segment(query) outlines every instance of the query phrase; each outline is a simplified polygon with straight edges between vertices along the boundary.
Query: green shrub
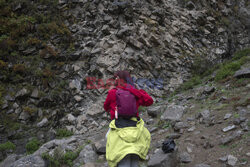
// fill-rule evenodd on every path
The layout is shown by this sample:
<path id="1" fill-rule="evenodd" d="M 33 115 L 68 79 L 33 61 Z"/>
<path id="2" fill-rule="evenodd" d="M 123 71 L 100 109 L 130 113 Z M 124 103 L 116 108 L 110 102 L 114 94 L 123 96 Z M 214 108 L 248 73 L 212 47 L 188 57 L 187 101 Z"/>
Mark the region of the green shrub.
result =
<path id="1" fill-rule="evenodd" d="M 59 167 L 64 165 L 71 166 L 69 167 L 73 166 L 73 161 L 78 157 L 80 152 L 82 149 L 82 147 L 75 152 L 71 151 L 68 151 L 64 154 L 62 149 L 59 147 L 58 147 L 54 150 L 54 154 L 55 155 L 51 156 L 47 153 L 43 153 L 42 156 L 42 158 L 48 161 L 49 161 L 49 167 Z"/>
<path id="2" fill-rule="evenodd" d="M 52 167 L 59 167 L 60 166 L 60 162 L 59 161 L 55 159 L 47 153 L 43 153 L 42 156 L 43 159 L 49 161 L 49 165 L 47 166 Z"/>
<path id="3" fill-rule="evenodd" d="M 73 135 L 73 132 L 70 131 L 66 129 L 57 129 L 56 132 L 57 139 L 58 138 L 68 137 Z"/>
<path id="4" fill-rule="evenodd" d="M 6 151 L 9 150 L 15 150 L 16 149 L 16 145 L 9 141 L 8 142 L 1 144 L 0 145 L 0 152 Z"/>
<path id="5" fill-rule="evenodd" d="M 234 74 L 235 71 L 239 70 L 242 64 L 238 61 L 236 62 L 232 62 L 227 64 L 227 63 L 221 66 L 219 70 L 217 72 L 215 77 L 215 81 L 218 81 L 223 79 L 229 76 Z"/>
<path id="6" fill-rule="evenodd" d="M 191 66 L 191 73 L 194 75 L 198 75 L 200 76 L 207 72 L 210 68 L 211 70 L 211 66 L 213 65 L 212 61 L 208 59 L 207 55 L 203 54 L 204 55 L 197 55 L 195 56 L 193 64 Z"/>
<path id="7" fill-rule="evenodd" d="M 158 121 L 156 126 L 160 128 L 167 129 L 167 128 L 171 128 L 171 123 L 168 121 L 160 120 Z"/>
<path id="8" fill-rule="evenodd" d="M 32 114 L 37 112 L 37 108 L 32 108 L 28 106 L 24 106 L 26 107 L 23 107 L 23 111 L 29 113 L 31 116 Z"/>
<path id="9" fill-rule="evenodd" d="M 201 79 L 200 76 L 195 76 L 193 77 L 189 80 L 188 81 L 183 83 L 180 88 L 182 90 L 187 90 L 192 88 L 197 85 L 201 83 Z"/>
<path id="10" fill-rule="evenodd" d="M 233 60 L 238 60 L 243 57 L 250 55 L 250 48 L 245 48 L 247 49 L 244 49 L 235 53 L 232 59 Z"/>
<path id="11" fill-rule="evenodd" d="M 79 153 L 77 151 L 76 153 L 71 151 L 67 152 L 66 152 L 64 156 L 64 160 L 63 158 L 64 163 L 70 166 L 73 166 L 73 161 L 78 157 Z"/>
<path id="12" fill-rule="evenodd" d="M 146 111 L 146 107 L 142 106 L 139 106 L 138 111 L 141 112 L 145 112 Z"/>
<path id="13" fill-rule="evenodd" d="M 235 53 L 231 61 L 223 63 L 220 67 L 216 74 L 215 79 L 217 81 L 221 80 L 225 78 L 234 74 L 235 72 L 236 71 L 240 69 L 241 65 L 245 64 L 245 63 L 250 61 L 249 57 L 248 57 L 250 54 L 250 48 L 246 48 L 248 49 L 244 49 Z"/>
<path id="14" fill-rule="evenodd" d="M 29 154 L 31 154 L 35 152 L 35 151 L 39 149 L 40 143 L 36 138 L 34 138 L 26 144 L 26 152 Z"/>

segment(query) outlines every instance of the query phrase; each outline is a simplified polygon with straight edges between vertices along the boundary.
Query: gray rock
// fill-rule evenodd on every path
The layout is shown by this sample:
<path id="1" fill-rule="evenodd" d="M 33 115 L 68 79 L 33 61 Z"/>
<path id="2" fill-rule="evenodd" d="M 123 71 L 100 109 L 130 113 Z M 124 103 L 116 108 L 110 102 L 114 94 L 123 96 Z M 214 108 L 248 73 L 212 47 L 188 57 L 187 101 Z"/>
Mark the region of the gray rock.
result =
<path id="1" fill-rule="evenodd" d="M 16 109 L 20 106 L 15 102 L 13 105 L 13 108 Z"/>
<path id="2" fill-rule="evenodd" d="M 236 126 L 234 125 L 230 125 L 232 126 L 228 126 L 222 129 L 223 132 L 227 132 L 236 128 Z"/>
<path id="3" fill-rule="evenodd" d="M 97 154 L 102 155 L 106 153 L 106 143 L 105 139 L 103 139 L 99 141 L 94 143 L 94 146 Z"/>
<path id="4" fill-rule="evenodd" d="M 186 5 L 186 8 L 190 10 L 192 10 L 196 8 L 195 4 L 191 1 L 188 1 Z"/>
<path id="5" fill-rule="evenodd" d="M 218 161 L 225 162 L 228 160 L 228 156 L 225 156 L 218 159 L 220 160 Z"/>
<path id="6" fill-rule="evenodd" d="M 38 89 L 34 89 L 32 92 L 31 97 L 35 98 L 39 98 L 39 93 Z"/>
<path id="7" fill-rule="evenodd" d="M 204 164 L 198 164 L 193 167 L 210 167 L 210 165 Z"/>
<path id="8" fill-rule="evenodd" d="M 150 160 L 148 162 L 148 167 L 174 167 L 178 166 L 178 162 L 177 153 L 175 150 L 173 153 L 165 154 L 161 151 L 163 150 L 158 150 L 156 153 L 151 156 L 150 155 Z"/>
<path id="9" fill-rule="evenodd" d="M 37 126 L 38 127 L 44 127 L 48 125 L 48 123 L 49 123 L 47 118 L 43 118 L 43 120 L 38 123 Z"/>
<path id="10" fill-rule="evenodd" d="M 10 101 L 14 101 L 15 100 L 10 94 L 6 94 L 8 95 L 4 96 L 5 100 Z"/>
<path id="11" fill-rule="evenodd" d="M 77 95 L 73 97 L 75 98 L 74 99 L 78 102 L 80 102 L 83 98 L 81 96 Z"/>
<path id="12" fill-rule="evenodd" d="M 208 110 L 204 110 L 200 113 L 199 113 L 197 118 L 200 118 L 199 122 L 200 121 L 202 123 L 206 124 L 207 125 L 211 125 L 213 120 L 212 116 L 211 118 L 210 115 L 210 111 Z"/>
<path id="13" fill-rule="evenodd" d="M 19 118 L 19 120 L 26 121 L 31 117 L 28 112 L 23 111 L 20 115 Z"/>
<path id="14" fill-rule="evenodd" d="M 10 167 L 12 163 L 19 159 L 21 157 L 15 154 L 12 154 L 8 156 L 5 160 L 0 163 L 0 167 Z"/>
<path id="15" fill-rule="evenodd" d="M 122 29 L 118 31 L 117 35 L 118 37 L 122 37 L 129 34 L 130 28 L 126 26 L 124 27 L 122 27 Z"/>
<path id="16" fill-rule="evenodd" d="M 74 61 L 78 60 L 81 56 L 82 55 L 82 51 L 80 50 L 78 51 L 74 52 L 76 53 L 71 54 L 71 57 L 70 55 L 69 60 Z"/>
<path id="17" fill-rule="evenodd" d="M 4 109 L 8 108 L 8 101 L 6 100 L 5 99 L 2 105 L 2 109 Z"/>
<path id="18" fill-rule="evenodd" d="M 142 43 L 131 37 L 130 39 L 129 37 L 129 44 L 131 45 L 137 49 L 142 49 L 143 45 Z"/>
<path id="19" fill-rule="evenodd" d="M 103 107 L 101 103 L 99 102 L 96 103 L 91 105 L 87 110 L 87 114 L 91 116 L 94 116 L 104 113 Z"/>
<path id="20" fill-rule="evenodd" d="M 233 115 L 231 113 L 227 113 L 226 115 L 225 113 L 224 120 L 228 119 Z"/>
<path id="21" fill-rule="evenodd" d="M 241 123 L 240 126 L 243 130 L 244 131 L 249 131 L 249 126 L 246 120 L 245 122 Z"/>
<path id="22" fill-rule="evenodd" d="M 75 124 L 76 122 L 76 118 L 71 114 L 67 114 L 66 117 L 68 122 L 72 123 L 70 124 Z"/>
<path id="23" fill-rule="evenodd" d="M 192 158 L 189 153 L 185 152 L 184 152 L 179 155 L 180 157 L 180 161 L 184 163 L 190 163 L 192 160 Z"/>
<path id="24" fill-rule="evenodd" d="M 98 156 L 95 152 L 94 149 L 93 149 L 91 144 L 90 144 L 86 146 L 85 147 L 80 153 L 77 159 L 75 161 L 74 159 L 73 165 L 74 163 L 74 167 L 77 166 L 78 166 L 84 163 L 85 164 L 91 162 L 96 162 L 97 158 L 98 160 Z"/>
<path id="25" fill-rule="evenodd" d="M 174 130 L 178 131 L 179 130 L 185 128 L 189 127 L 188 126 L 188 124 L 183 122 L 177 122 L 174 126 Z"/>
<path id="26" fill-rule="evenodd" d="M 15 97 L 17 98 L 21 97 L 28 96 L 30 92 L 25 88 L 22 89 L 16 93 Z"/>
<path id="27" fill-rule="evenodd" d="M 197 127 L 193 126 L 186 131 L 190 132 L 193 132 L 196 128 Z"/>
<path id="28" fill-rule="evenodd" d="M 246 78 L 250 78 L 250 68 L 244 68 L 246 69 L 242 69 L 235 72 L 234 77 L 238 78 L 242 78 L 242 77 Z"/>
<path id="29" fill-rule="evenodd" d="M 203 110 L 200 114 L 203 119 L 209 119 L 210 115 L 210 111 L 208 110 Z"/>
<path id="30" fill-rule="evenodd" d="M 160 106 L 151 106 L 153 107 L 148 107 L 147 110 L 148 115 L 154 118 L 158 116 L 157 115 L 161 112 L 162 107 Z"/>
<path id="31" fill-rule="evenodd" d="M 80 115 L 79 117 L 78 115 L 76 122 L 77 126 L 75 127 L 79 130 L 83 128 L 82 127 L 86 121 L 87 119 L 86 115 Z"/>
<path id="32" fill-rule="evenodd" d="M 245 117 L 241 117 L 239 118 L 235 118 L 233 121 L 234 125 L 240 125 L 241 123 L 246 121 L 246 118 Z"/>
<path id="33" fill-rule="evenodd" d="M 228 158 L 227 164 L 230 166 L 235 166 L 238 160 L 237 158 L 232 155 L 228 155 L 227 159 Z"/>
<path id="34" fill-rule="evenodd" d="M 166 110 L 161 117 L 161 120 L 179 121 L 181 120 L 179 119 L 181 119 L 185 109 L 183 106 L 173 105 L 169 106 L 168 106 Z"/>
<path id="35" fill-rule="evenodd" d="M 214 147 L 214 145 L 209 141 L 205 141 L 203 145 L 204 150 L 205 149 L 208 149 Z"/>
<path id="36" fill-rule="evenodd" d="M 10 167 L 46 167 L 45 161 L 41 158 L 43 157 L 38 156 L 30 155 L 28 156 L 26 156 L 16 161 L 12 164 L 11 163 Z"/>
<path id="37" fill-rule="evenodd" d="M 69 86 L 71 89 L 75 89 L 80 90 L 82 85 L 81 86 L 81 82 L 79 80 L 75 79 L 76 80 L 72 80 L 69 84 Z"/>
<path id="38" fill-rule="evenodd" d="M 16 10 L 22 9 L 22 5 L 23 4 L 19 3 L 16 5 L 15 6 L 13 9 L 13 11 L 18 11 Z"/>
<path id="39" fill-rule="evenodd" d="M 222 138 L 220 143 L 224 145 L 229 143 L 233 141 L 242 136 L 243 132 L 239 130 L 240 131 L 233 132 L 226 137 Z"/>
<path id="40" fill-rule="evenodd" d="M 30 47 L 22 52 L 26 55 L 28 55 L 34 53 L 36 50 L 36 48 L 34 47 Z"/>
<path id="41" fill-rule="evenodd" d="M 103 56 L 99 56 L 96 61 L 97 65 L 101 66 L 102 67 L 107 67 L 105 68 L 109 67 L 112 67 L 118 64 L 120 59 L 120 55 L 116 54 L 112 54 L 112 55 Z"/>
<path id="42" fill-rule="evenodd" d="M 158 127 L 154 127 L 149 130 L 150 132 L 151 133 L 152 133 L 158 130 Z"/>
<path id="43" fill-rule="evenodd" d="M 5 129 L 4 125 L 0 125 L 0 132 L 3 133 Z"/>

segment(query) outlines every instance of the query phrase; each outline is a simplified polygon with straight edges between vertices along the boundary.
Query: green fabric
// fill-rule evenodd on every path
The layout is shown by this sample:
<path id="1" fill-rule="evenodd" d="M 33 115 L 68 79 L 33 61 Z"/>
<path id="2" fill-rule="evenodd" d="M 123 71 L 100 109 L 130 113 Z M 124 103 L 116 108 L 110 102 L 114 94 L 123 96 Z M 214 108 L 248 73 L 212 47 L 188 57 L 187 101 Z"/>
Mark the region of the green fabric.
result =
<path id="1" fill-rule="evenodd" d="M 137 123 L 136 127 L 117 128 L 115 125 L 115 120 L 112 120 L 110 124 L 109 123 L 110 130 L 107 137 L 106 150 L 106 158 L 110 167 L 116 167 L 117 163 L 121 160 L 128 154 L 137 154 L 142 159 L 146 159 L 146 155 L 147 155 L 151 140 L 151 136 L 149 132 L 144 126 L 144 122 L 141 118 Z"/>

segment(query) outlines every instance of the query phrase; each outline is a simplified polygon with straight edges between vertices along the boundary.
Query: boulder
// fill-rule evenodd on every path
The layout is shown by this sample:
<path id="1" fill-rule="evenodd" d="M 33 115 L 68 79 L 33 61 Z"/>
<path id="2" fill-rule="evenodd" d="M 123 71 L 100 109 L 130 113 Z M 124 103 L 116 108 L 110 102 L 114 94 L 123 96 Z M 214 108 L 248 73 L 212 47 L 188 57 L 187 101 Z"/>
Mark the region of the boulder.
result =
<path id="1" fill-rule="evenodd" d="M 171 105 L 167 107 L 167 108 L 161 117 L 161 120 L 178 121 L 180 121 L 185 110 L 185 107 L 178 105 Z"/>
<path id="2" fill-rule="evenodd" d="M 106 153 L 106 143 L 105 139 L 102 139 L 102 140 L 95 142 L 94 145 L 95 149 L 97 154 L 102 155 Z"/>
<path id="3" fill-rule="evenodd" d="M 66 117 L 68 122 L 72 124 L 75 124 L 76 122 L 76 118 L 71 114 L 67 114 L 67 116 Z"/>
<path id="4" fill-rule="evenodd" d="M 101 103 L 96 103 L 94 104 L 93 104 L 88 108 L 87 113 L 88 115 L 93 116 L 94 116 L 104 113 L 103 107 Z"/>
<path id="5" fill-rule="evenodd" d="M 239 131 L 233 132 L 226 137 L 222 138 L 220 143 L 224 145 L 229 143 L 236 139 L 241 137 L 243 133 L 240 129 Z"/>
<path id="6" fill-rule="evenodd" d="M 250 78 L 250 68 L 244 68 L 246 69 L 242 69 L 235 72 L 234 77 L 237 78 Z"/>
<path id="7" fill-rule="evenodd" d="M 84 164 L 92 162 L 96 162 L 96 161 L 98 158 L 98 156 L 94 150 L 91 144 L 90 144 L 86 146 L 85 147 L 80 153 L 77 159 L 75 159 L 73 163 L 75 167 L 76 166 L 80 166 L 79 165 L 84 163 Z"/>
<path id="8" fill-rule="evenodd" d="M 24 97 L 29 95 L 31 93 L 25 88 L 22 89 L 16 93 L 15 97 L 18 98 Z"/>
<path id="9" fill-rule="evenodd" d="M 154 118 L 158 116 L 157 115 L 161 112 L 162 108 L 161 106 L 151 106 L 153 107 L 148 107 L 147 110 L 148 115 Z"/>
<path id="10" fill-rule="evenodd" d="M 176 150 L 172 153 L 165 154 L 162 150 L 157 150 L 156 153 L 151 156 L 150 155 L 150 159 L 148 163 L 148 167 L 174 167 L 178 166 L 178 161 L 177 154 Z"/>
<path id="11" fill-rule="evenodd" d="M 29 120 L 30 116 L 31 117 L 28 112 L 23 111 L 20 115 L 19 118 L 19 120 L 25 121 Z"/>
<path id="12" fill-rule="evenodd" d="M 188 10 L 192 10 L 196 8 L 195 4 L 191 1 L 188 1 L 186 5 L 186 7 Z"/>
<path id="13" fill-rule="evenodd" d="M 0 163 L 0 167 L 10 167 L 12 163 L 19 159 L 20 157 L 19 156 L 15 154 L 12 154 L 8 156 L 5 160 Z"/>
<path id="14" fill-rule="evenodd" d="M 16 161 L 12 164 L 9 166 L 14 167 L 46 167 L 45 161 L 43 160 L 41 156 L 29 155 L 30 156 L 26 156 Z"/>
<path id="15" fill-rule="evenodd" d="M 174 126 L 174 130 L 178 131 L 179 130 L 185 128 L 189 127 L 188 126 L 188 124 L 184 122 L 177 122 Z"/>
<path id="16" fill-rule="evenodd" d="M 204 164 L 198 164 L 193 167 L 210 167 L 210 165 Z"/>
<path id="17" fill-rule="evenodd" d="M 43 120 L 38 123 L 37 126 L 38 127 L 44 127 L 48 125 L 48 123 L 49 123 L 47 118 L 43 118 Z"/>
<path id="18" fill-rule="evenodd" d="M 227 164 L 230 166 L 235 166 L 238 160 L 237 158 L 232 155 L 228 155 L 227 160 Z"/>
<path id="19" fill-rule="evenodd" d="M 181 162 L 186 163 L 190 163 L 192 160 L 192 158 L 189 153 L 185 152 L 184 152 L 179 155 L 180 159 Z"/>

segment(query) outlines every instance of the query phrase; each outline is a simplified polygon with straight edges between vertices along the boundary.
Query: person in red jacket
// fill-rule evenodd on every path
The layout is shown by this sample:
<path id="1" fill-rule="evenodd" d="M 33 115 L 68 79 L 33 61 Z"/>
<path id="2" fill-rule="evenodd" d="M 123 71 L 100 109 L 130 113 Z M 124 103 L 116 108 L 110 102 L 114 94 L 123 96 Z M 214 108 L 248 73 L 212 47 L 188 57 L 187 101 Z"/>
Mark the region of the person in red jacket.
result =
<path id="1" fill-rule="evenodd" d="M 114 89 L 116 88 L 120 88 L 129 90 L 136 98 L 137 116 L 138 118 L 139 116 L 138 110 L 139 106 L 149 106 L 153 104 L 153 99 L 147 93 L 147 92 L 142 89 L 139 90 L 135 88 L 135 87 L 125 81 L 131 80 L 130 74 L 126 71 L 119 71 L 114 74 L 114 75 L 116 86 L 108 91 L 108 94 L 106 99 L 104 103 L 104 107 L 105 111 L 109 112 L 112 120 L 115 118 L 116 100 L 116 93 L 117 89 Z"/>
<path id="2" fill-rule="evenodd" d="M 104 107 L 105 111 L 109 112 L 112 120 L 115 118 L 115 112 L 117 104 L 116 103 L 116 94 L 117 88 L 129 90 L 135 97 L 136 99 L 136 106 L 137 116 L 139 119 L 139 115 L 138 110 L 139 106 L 149 106 L 153 104 L 153 99 L 145 91 L 141 89 L 137 89 L 132 85 L 126 82 L 128 81 L 132 81 L 130 74 L 126 71 L 119 71 L 114 74 L 114 75 L 116 86 L 111 88 L 108 92 L 107 98 L 106 99 L 104 103 Z M 139 156 L 135 154 L 128 154 L 118 163 L 117 167 L 139 167 Z M 122 127 L 126 127 L 128 123 L 121 122 Z M 114 121 L 120 122 L 119 114 L 118 113 L 118 118 Z M 110 127 L 106 135 L 106 139 L 110 129 Z"/>

